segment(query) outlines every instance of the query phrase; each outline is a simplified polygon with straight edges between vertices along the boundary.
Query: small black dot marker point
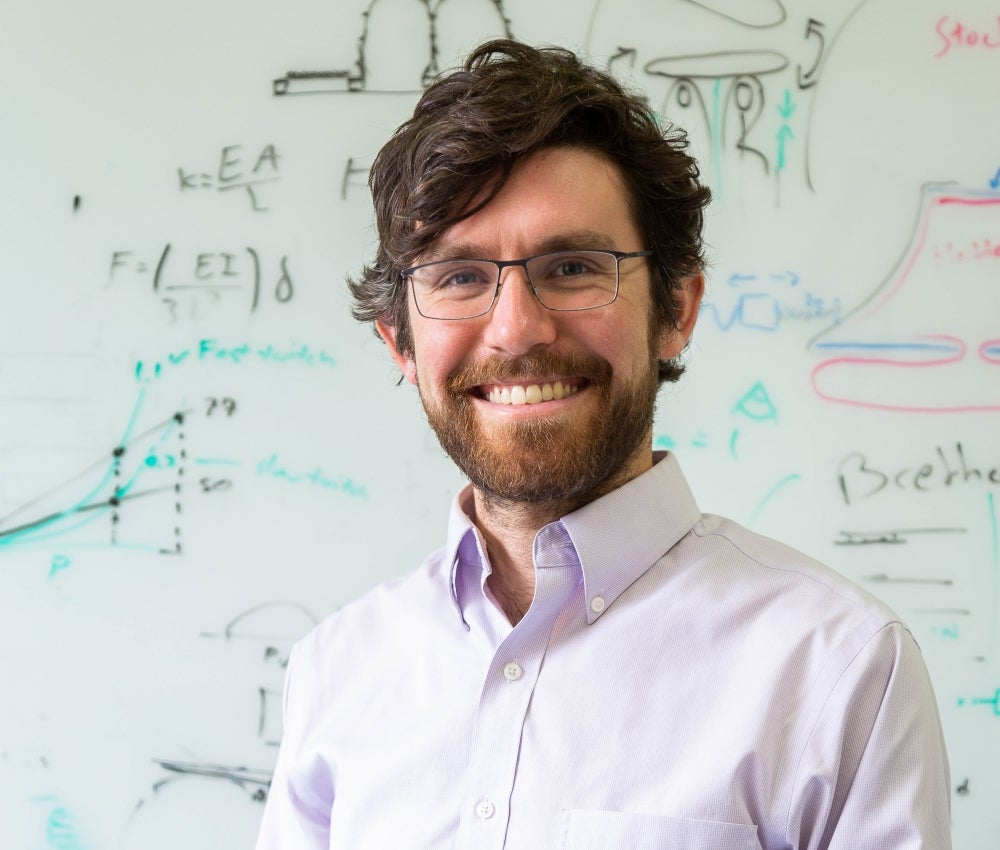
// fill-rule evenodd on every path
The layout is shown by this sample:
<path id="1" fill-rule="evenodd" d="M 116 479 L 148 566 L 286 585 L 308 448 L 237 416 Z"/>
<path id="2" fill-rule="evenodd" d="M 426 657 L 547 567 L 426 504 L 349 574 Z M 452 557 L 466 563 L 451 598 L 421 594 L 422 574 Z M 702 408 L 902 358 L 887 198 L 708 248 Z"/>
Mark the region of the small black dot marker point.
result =
<path id="1" fill-rule="evenodd" d="M 74 195 L 73 202 L 73 213 L 77 212 L 80 208 L 82 203 L 82 199 L 80 195 Z"/>

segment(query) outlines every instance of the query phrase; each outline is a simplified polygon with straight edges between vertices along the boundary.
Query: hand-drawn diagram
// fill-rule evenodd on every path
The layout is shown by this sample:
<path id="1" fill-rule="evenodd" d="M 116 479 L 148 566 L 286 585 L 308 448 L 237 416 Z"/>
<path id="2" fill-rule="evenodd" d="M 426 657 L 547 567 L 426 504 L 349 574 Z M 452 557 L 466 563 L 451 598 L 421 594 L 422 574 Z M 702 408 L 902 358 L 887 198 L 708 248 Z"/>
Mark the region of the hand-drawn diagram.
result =
<path id="1" fill-rule="evenodd" d="M 183 554 L 185 503 L 192 493 L 220 493 L 230 488 L 231 480 L 205 474 L 206 466 L 195 470 L 207 459 L 190 456 L 188 445 L 189 424 L 196 415 L 230 418 L 236 410 L 236 402 L 229 398 L 206 398 L 204 410 L 181 409 L 139 431 L 145 412 L 145 388 L 141 389 L 120 440 L 104 455 L 30 499 L 24 499 L 0 518 L 0 550 L 41 549 L 52 551 L 50 577 L 71 565 L 70 551 L 83 548 L 109 547 L 163 555 Z"/>
<path id="2" fill-rule="evenodd" d="M 1000 231 L 1000 194 L 962 190 L 949 186 L 931 185 L 924 187 L 921 207 L 912 238 L 897 266 L 867 300 L 846 316 L 843 322 L 812 340 L 812 349 L 827 357 L 812 370 L 812 385 L 819 396 L 827 401 L 867 408 L 918 413 L 947 413 L 1000 411 Z"/>
<path id="3" fill-rule="evenodd" d="M 179 411 L 141 431 L 137 431 L 144 396 L 141 391 L 131 416 L 119 442 L 103 457 L 0 517 L 0 549 L 19 547 L 44 547 L 113 546 L 137 549 L 159 554 L 179 554 L 183 551 L 182 509 L 187 457 L 185 444 L 187 411 Z M 66 555 L 53 558 L 53 573 L 69 565 Z M 133 504 L 141 499 L 147 510 L 136 512 Z M 155 503 L 151 514 L 148 503 Z M 150 516 L 158 518 L 150 524 Z"/>
<path id="4" fill-rule="evenodd" d="M 731 180 L 754 182 L 744 193 L 754 197 L 762 186 L 771 188 L 764 195 L 780 205 L 783 181 L 793 170 L 810 190 L 809 136 L 816 91 L 829 55 L 842 31 L 868 0 L 859 0 L 849 12 L 834 19 L 790 19 L 783 0 L 760 0 L 744 5 L 728 0 L 665 0 L 662 19 L 649 21 L 641 34 L 620 32 L 630 21 L 620 8 L 595 0 L 585 41 L 589 54 L 610 56 L 606 66 L 616 74 L 627 75 L 641 69 L 640 83 L 665 119 L 682 127 L 703 144 L 707 176 L 718 198 Z M 372 0 L 363 12 L 356 59 L 350 68 L 315 71 L 291 71 L 271 82 L 274 95 L 349 93 L 417 93 L 444 68 L 459 61 L 472 46 L 489 37 L 514 37 L 501 0 Z M 712 42 L 705 49 L 692 52 L 688 34 L 713 32 Z M 350 161 L 344 175 L 343 196 L 359 169 Z M 663 30 L 655 48 L 630 46 L 631 41 L 646 40 Z M 611 50 L 604 53 L 609 38 L 620 39 Z M 405 32 L 409 36 L 402 41 L 392 33 Z"/>
<path id="5" fill-rule="evenodd" d="M 766 28 L 779 25 L 786 19 L 787 13 L 781 0 L 752 0 L 748 3 L 741 0 L 685 0 L 693 5 L 701 7 L 714 14 L 751 28 Z"/>
<path id="6" fill-rule="evenodd" d="M 750 179 L 772 184 L 774 202 L 780 203 L 782 177 L 794 167 L 807 187 L 813 188 L 809 167 L 809 131 L 817 86 L 838 36 L 867 0 L 860 0 L 852 10 L 836 19 L 812 17 L 790 19 L 783 0 L 756 0 L 747 4 L 724 0 L 672 0 L 664 3 L 662 21 L 647 21 L 643 33 L 626 35 L 618 24 L 623 9 L 608 4 L 605 16 L 602 0 L 596 0 L 586 40 L 590 53 L 600 53 L 608 43 L 608 31 L 618 38 L 647 45 L 651 32 L 662 36 L 656 48 L 617 45 L 607 65 L 612 71 L 634 73 L 664 118 L 684 128 L 693 139 L 702 141 L 707 176 L 718 199 L 731 178 Z M 740 170 L 731 175 L 723 164 L 735 154 Z M 691 35 L 707 31 L 714 32 L 711 42 Z"/>
<path id="7" fill-rule="evenodd" d="M 292 644 L 318 623 L 316 616 L 305 606 L 292 602 L 268 602 L 253 607 L 232 618 L 219 632 L 204 632 L 202 638 L 220 640 L 237 648 L 249 646 L 264 668 L 255 683 L 244 682 L 246 698 L 257 700 L 257 730 L 247 730 L 247 751 L 260 766 L 225 764 L 206 759 L 153 758 L 165 774 L 136 805 L 126 825 L 121 850 L 138 850 L 148 846 L 153 839 L 168 833 L 177 845 L 196 850 L 212 850 L 231 841 L 234 833 L 247 836 L 245 846 L 250 846 L 260 818 L 260 803 L 265 802 L 271 778 L 274 750 L 280 741 L 282 680 Z M 181 838 L 178 834 L 178 823 L 195 827 L 194 832 Z M 212 818 L 192 820 L 192 812 L 212 811 Z M 225 824 L 225 836 L 217 834 L 219 821 Z"/>
<path id="8" fill-rule="evenodd" d="M 787 322 L 807 322 L 822 321 L 826 324 L 840 321 L 841 303 L 839 297 L 825 298 L 800 286 L 800 276 L 791 269 L 762 274 L 738 272 L 728 275 L 725 289 L 717 289 L 706 296 L 701 305 L 699 321 L 703 323 L 711 322 L 724 333 L 738 328 L 775 334 Z"/>
<path id="9" fill-rule="evenodd" d="M 511 37 L 510 22 L 504 11 L 502 0 L 371 0 L 363 14 L 354 67 L 323 71 L 291 71 L 272 82 L 272 92 L 277 95 L 356 92 L 419 92 L 442 70 L 442 62 L 456 61 L 479 41 L 491 37 Z"/>

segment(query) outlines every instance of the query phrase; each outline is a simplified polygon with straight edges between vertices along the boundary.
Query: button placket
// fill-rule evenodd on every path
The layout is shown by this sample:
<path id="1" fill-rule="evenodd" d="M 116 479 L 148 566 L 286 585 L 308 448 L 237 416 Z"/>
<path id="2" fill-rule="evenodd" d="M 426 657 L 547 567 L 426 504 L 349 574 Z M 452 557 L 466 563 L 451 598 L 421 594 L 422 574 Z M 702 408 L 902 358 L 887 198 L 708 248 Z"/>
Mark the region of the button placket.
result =
<path id="1" fill-rule="evenodd" d="M 518 755 L 529 707 L 555 620 L 579 585 L 578 564 L 567 563 L 568 556 L 558 551 L 559 561 L 553 564 L 552 551 L 545 551 L 546 559 L 537 559 L 535 598 L 529 611 L 497 649 L 483 685 L 471 746 L 465 798 L 457 846 L 478 850 L 498 850 L 502 847 L 509 823 L 510 812 L 509 801 L 516 779 Z"/>

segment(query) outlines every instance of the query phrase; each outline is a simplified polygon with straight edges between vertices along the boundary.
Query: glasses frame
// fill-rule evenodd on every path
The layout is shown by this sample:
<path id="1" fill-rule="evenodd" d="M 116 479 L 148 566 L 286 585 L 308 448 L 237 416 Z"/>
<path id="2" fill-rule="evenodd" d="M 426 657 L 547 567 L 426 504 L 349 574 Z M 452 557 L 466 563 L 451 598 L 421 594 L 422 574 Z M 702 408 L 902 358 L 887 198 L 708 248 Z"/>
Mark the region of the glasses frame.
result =
<path id="1" fill-rule="evenodd" d="M 497 260 L 482 258 L 458 258 L 434 261 L 420 264 L 401 270 L 402 280 L 410 282 L 415 306 L 420 316 L 437 321 L 460 321 L 477 318 L 486 315 L 493 309 L 503 285 L 502 274 L 504 269 L 510 267 L 520 267 L 524 269 L 526 280 L 536 300 L 546 309 L 556 312 L 577 312 L 601 308 L 609 305 L 617 300 L 620 284 L 620 262 L 625 259 L 648 257 L 654 255 L 651 249 L 629 252 L 606 249 L 566 249 L 555 251 L 550 251 L 517 260 Z M 541 299 L 529 274 L 527 264 L 534 260 L 560 254 L 577 252 L 598 253 L 614 256 L 616 263 L 616 277 L 614 297 L 604 304 L 588 307 L 557 308 L 546 305 Z M 492 299 L 487 307 L 480 312 L 469 316 L 455 317 L 443 317 L 429 316 L 421 310 L 419 300 L 414 289 L 412 275 L 420 269 L 448 262 L 486 262 L 497 266 L 497 280 Z"/>

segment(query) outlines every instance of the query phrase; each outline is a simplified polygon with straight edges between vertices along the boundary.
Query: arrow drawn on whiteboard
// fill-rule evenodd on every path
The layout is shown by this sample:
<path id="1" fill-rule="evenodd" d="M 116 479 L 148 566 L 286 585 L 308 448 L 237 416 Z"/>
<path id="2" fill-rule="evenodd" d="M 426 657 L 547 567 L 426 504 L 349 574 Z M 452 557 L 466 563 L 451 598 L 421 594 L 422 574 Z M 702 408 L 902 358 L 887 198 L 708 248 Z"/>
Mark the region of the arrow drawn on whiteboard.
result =
<path id="1" fill-rule="evenodd" d="M 608 60 L 607 66 L 609 70 L 613 69 L 615 65 L 620 64 L 626 65 L 630 68 L 634 68 L 637 56 L 637 50 L 634 48 L 627 48 L 619 46 L 616 53 L 611 56 Z"/>

